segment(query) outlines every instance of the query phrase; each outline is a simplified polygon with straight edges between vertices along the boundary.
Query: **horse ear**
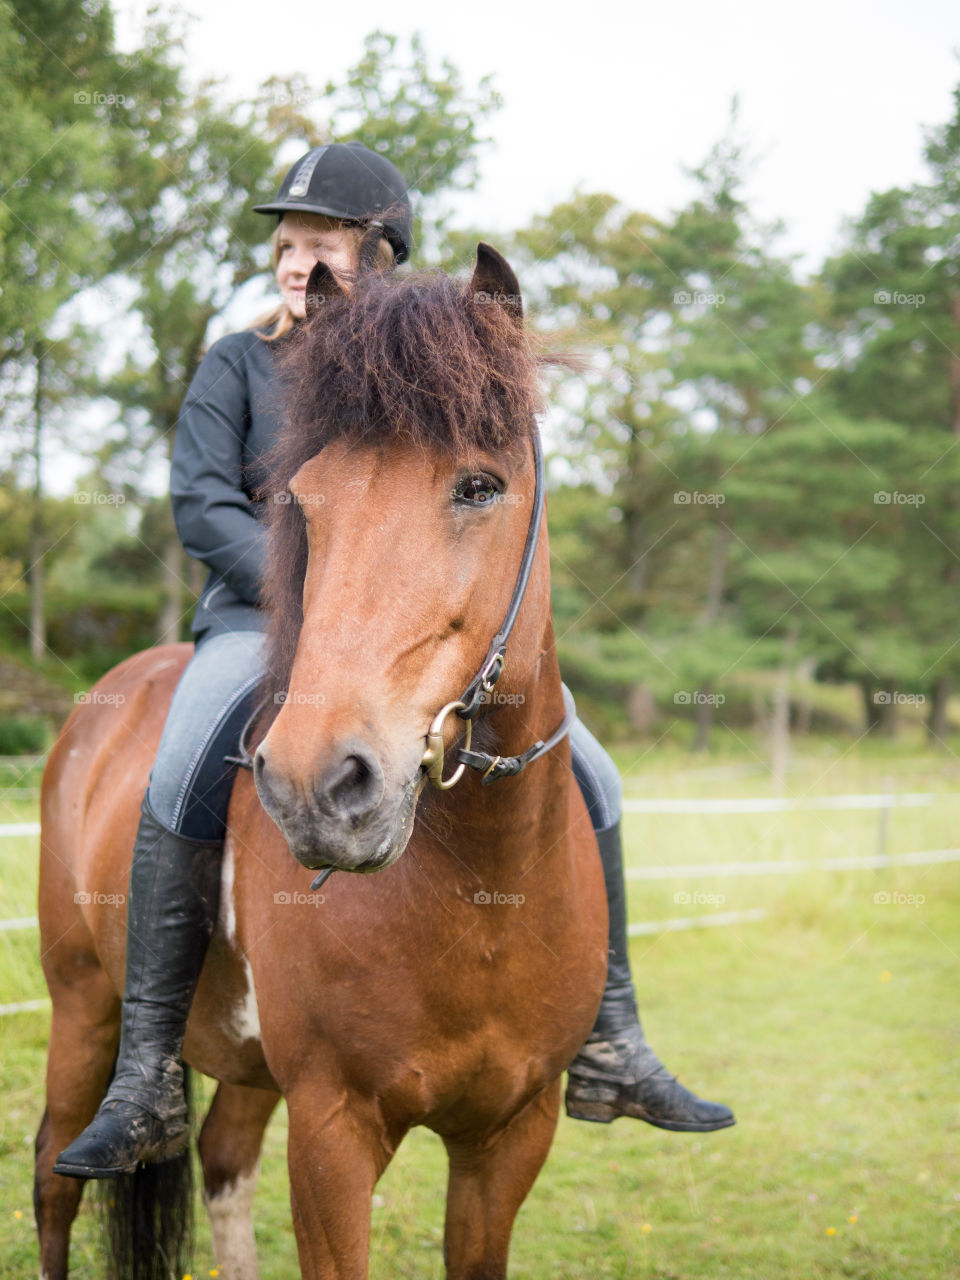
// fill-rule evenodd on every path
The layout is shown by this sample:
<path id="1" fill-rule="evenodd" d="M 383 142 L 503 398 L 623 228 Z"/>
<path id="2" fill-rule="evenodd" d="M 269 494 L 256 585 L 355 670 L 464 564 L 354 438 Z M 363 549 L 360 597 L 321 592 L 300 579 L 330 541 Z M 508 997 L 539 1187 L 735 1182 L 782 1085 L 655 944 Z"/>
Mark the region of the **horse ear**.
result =
<path id="1" fill-rule="evenodd" d="M 318 259 L 311 272 L 305 289 L 305 305 L 306 319 L 311 320 L 317 313 L 324 302 L 332 298 L 343 296 L 344 292 L 331 269 L 324 261 Z"/>
<path id="2" fill-rule="evenodd" d="M 359 254 L 359 275 L 364 275 L 371 271 L 376 269 L 380 242 L 382 237 L 382 229 L 380 225 L 372 225 L 367 228 L 362 237 Z"/>
<path id="3" fill-rule="evenodd" d="M 477 247 L 477 259 L 471 283 L 471 290 L 474 301 L 480 303 L 494 302 L 502 306 L 518 324 L 523 325 L 523 306 L 519 283 L 515 274 L 506 260 L 495 248 L 481 241 Z"/>

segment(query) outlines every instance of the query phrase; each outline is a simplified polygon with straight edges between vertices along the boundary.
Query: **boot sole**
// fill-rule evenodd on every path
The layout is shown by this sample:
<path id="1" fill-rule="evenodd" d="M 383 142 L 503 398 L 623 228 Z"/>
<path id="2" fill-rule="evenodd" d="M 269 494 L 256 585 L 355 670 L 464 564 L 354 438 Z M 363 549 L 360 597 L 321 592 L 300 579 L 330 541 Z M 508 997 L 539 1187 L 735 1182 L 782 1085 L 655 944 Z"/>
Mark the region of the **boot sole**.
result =
<path id="1" fill-rule="evenodd" d="M 64 1163 L 57 1161 L 53 1166 L 53 1172 L 58 1175 L 86 1179 L 108 1179 L 135 1172 L 138 1166 L 138 1162 L 128 1166 L 121 1166 L 110 1168 L 100 1168 Z"/>
<path id="2" fill-rule="evenodd" d="M 566 1113 L 570 1118 L 591 1122 L 608 1124 L 620 1117 L 635 1118 L 662 1129 L 679 1132 L 710 1132 L 733 1126 L 736 1122 L 735 1115 L 712 1122 L 678 1121 L 669 1121 L 654 1117 L 635 1104 L 626 1104 L 622 1107 L 599 1101 L 566 1101 Z"/>
<path id="3" fill-rule="evenodd" d="M 104 1167 L 62 1162 L 58 1160 L 54 1163 L 52 1171 L 59 1175 L 93 1180 L 114 1178 L 135 1173 L 141 1164 L 161 1164 L 177 1158 L 185 1153 L 188 1147 L 187 1134 L 183 1133 L 182 1139 L 178 1139 L 162 1148 L 159 1154 L 140 1157 L 131 1163 L 104 1168 Z"/>

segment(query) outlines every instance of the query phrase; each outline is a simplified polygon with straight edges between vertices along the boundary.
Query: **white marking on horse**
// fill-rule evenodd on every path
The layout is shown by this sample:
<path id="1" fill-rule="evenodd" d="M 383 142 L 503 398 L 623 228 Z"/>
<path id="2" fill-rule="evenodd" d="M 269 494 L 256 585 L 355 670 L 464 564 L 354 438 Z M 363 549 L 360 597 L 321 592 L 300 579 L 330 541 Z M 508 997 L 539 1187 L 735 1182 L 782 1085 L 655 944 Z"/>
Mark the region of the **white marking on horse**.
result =
<path id="1" fill-rule="evenodd" d="M 258 1280 L 259 1275 L 252 1215 L 252 1202 L 260 1167 L 259 1158 L 252 1170 L 227 1183 L 213 1196 L 204 1196 L 210 1222 L 217 1265 L 227 1280 Z"/>
<path id="2" fill-rule="evenodd" d="M 228 835 L 222 861 L 220 907 L 220 925 L 228 944 L 232 950 L 236 951 L 236 920 L 233 894 L 235 865 L 233 840 Z"/>
<path id="3" fill-rule="evenodd" d="M 261 1034 L 258 1008 L 252 970 L 248 960 L 244 956 L 242 964 L 247 986 L 246 997 L 233 1009 L 233 1031 L 240 1040 L 253 1039 L 260 1040 Z"/>
<path id="4" fill-rule="evenodd" d="M 220 927 L 231 950 L 236 956 L 240 964 L 245 978 L 246 992 L 228 1012 L 229 1021 L 228 1030 L 232 1037 L 241 1042 L 250 1039 L 260 1039 L 261 1031 L 252 969 L 248 960 L 238 949 L 236 934 L 236 916 L 234 898 L 234 875 L 235 869 L 234 844 L 228 835 L 222 863 L 220 910 Z"/>

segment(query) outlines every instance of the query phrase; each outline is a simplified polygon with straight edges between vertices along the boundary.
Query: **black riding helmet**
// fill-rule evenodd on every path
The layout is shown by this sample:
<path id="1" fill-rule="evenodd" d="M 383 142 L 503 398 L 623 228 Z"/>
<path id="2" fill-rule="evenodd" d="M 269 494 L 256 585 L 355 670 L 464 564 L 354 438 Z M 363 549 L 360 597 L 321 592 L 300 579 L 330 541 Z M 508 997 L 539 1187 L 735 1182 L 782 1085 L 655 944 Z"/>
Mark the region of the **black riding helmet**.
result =
<path id="1" fill-rule="evenodd" d="M 330 144 L 314 148 L 299 159 L 287 173 L 273 203 L 254 206 L 254 211 L 281 217 L 289 211 L 301 211 L 324 215 L 346 222 L 365 223 L 382 226 L 383 234 L 393 248 L 397 263 L 409 257 L 412 244 L 412 212 L 404 178 L 390 161 L 358 142 Z"/>

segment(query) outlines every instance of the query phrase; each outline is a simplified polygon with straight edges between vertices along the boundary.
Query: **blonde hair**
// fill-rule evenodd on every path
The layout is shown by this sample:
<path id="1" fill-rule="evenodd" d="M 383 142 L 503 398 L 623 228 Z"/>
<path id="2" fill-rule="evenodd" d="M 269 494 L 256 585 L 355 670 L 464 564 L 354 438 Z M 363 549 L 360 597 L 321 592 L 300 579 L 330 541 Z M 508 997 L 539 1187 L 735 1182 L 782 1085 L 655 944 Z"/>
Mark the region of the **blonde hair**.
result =
<path id="1" fill-rule="evenodd" d="M 269 342 L 275 341 L 291 330 L 296 320 L 284 299 L 279 304 L 250 323 L 246 328 L 256 330 L 261 338 Z M 388 272 L 395 264 L 395 251 L 385 236 L 381 236 L 378 246 L 376 264 L 379 271 Z M 351 229 L 356 235 L 358 246 L 366 229 L 362 225 L 343 221 L 323 215 L 314 215 L 328 228 L 343 227 Z M 271 266 L 275 274 L 280 258 L 280 231 L 283 224 L 279 221 L 271 236 Z"/>

